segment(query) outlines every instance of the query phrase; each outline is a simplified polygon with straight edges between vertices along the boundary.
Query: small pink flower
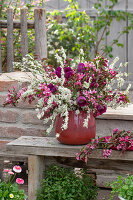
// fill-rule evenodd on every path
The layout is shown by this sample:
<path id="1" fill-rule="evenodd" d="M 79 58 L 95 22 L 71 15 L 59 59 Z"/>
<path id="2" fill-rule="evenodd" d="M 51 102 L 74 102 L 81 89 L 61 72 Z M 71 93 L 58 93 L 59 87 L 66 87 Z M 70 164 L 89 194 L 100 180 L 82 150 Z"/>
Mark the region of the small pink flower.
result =
<path id="1" fill-rule="evenodd" d="M 13 171 L 17 173 L 20 173 L 22 170 L 23 169 L 19 166 L 15 165 L 13 168 Z"/>
<path id="2" fill-rule="evenodd" d="M 12 171 L 8 169 L 4 169 L 3 172 L 7 172 L 8 173 Z"/>
<path id="3" fill-rule="evenodd" d="M 10 171 L 11 172 L 7 172 L 9 173 L 7 174 L 14 175 L 14 172 Z"/>
<path id="4" fill-rule="evenodd" d="M 103 156 L 104 158 L 108 158 L 111 154 L 112 153 L 112 149 L 104 149 L 103 152 Z"/>
<path id="5" fill-rule="evenodd" d="M 76 153 L 76 159 L 79 160 L 80 160 L 79 155 L 79 153 Z"/>
<path id="6" fill-rule="evenodd" d="M 90 149 L 95 149 L 95 145 L 93 144 L 91 144 L 90 147 Z"/>
<path id="7" fill-rule="evenodd" d="M 17 178 L 16 181 L 17 184 L 24 184 L 24 180 L 21 178 Z"/>

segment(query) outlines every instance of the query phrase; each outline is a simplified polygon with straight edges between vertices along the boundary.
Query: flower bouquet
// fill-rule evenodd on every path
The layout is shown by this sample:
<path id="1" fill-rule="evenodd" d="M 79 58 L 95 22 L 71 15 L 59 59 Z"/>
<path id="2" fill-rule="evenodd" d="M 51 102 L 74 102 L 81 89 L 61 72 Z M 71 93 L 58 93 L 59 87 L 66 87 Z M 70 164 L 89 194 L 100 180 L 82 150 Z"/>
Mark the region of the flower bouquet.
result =
<path id="1" fill-rule="evenodd" d="M 59 121 L 63 121 L 55 131 L 56 137 L 61 138 L 65 134 L 64 131 L 68 129 L 69 123 L 71 121 L 70 116 L 71 116 L 78 121 L 71 123 L 76 125 L 70 135 L 74 135 L 72 140 L 76 140 L 76 136 L 79 129 L 76 124 L 81 121 L 80 125 L 84 128 L 84 135 L 86 135 L 87 130 L 89 123 L 93 126 L 90 128 L 94 130 L 90 133 L 91 137 L 95 137 L 95 127 L 94 118 L 106 112 L 108 106 L 115 108 L 118 106 L 126 106 L 129 102 L 128 96 L 127 96 L 130 84 L 125 91 L 121 92 L 121 88 L 127 75 L 126 73 L 121 73 L 120 68 L 122 64 L 116 69 L 114 66 L 118 58 L 115 59 L 113 63 L 109 67 L 109 61 L 100 55 L 93 59 L 86 61 L 84 59 L 84 54 L 82 51 L 78 58 L 75 60 L 66 57 L 66 55 L 63 49 L 59 52 L 60 53 L 55 55 L 59 66 L 55 69 L 53 66 L 49 66 L 46 61 L 42 63 L 35 60 L 29 55 L 24 58 L 23 59 L 22 63 L 15 63 L 15 66 L 20 67 L 24 72 L 27 68 L 31 73 L 29 82 L 29 86 L 18 91 L 15 90 L 15 87 L 11 92 L 10 90 L 4 105 L 11 104 L 15 106 L 21 98 L 24 102 L 27 98 L 30 104 L 35 98 L 37 101 L 36 109 L 38 113 L 37 117 L 42 120 L 43 120 L 45 125 L 49 120 L 51 123 L 49 127 L 45 133 L 49 134 L 54 126 L 55 118 L 60 117 Z M 85 112 L 86 113 L 83 120 L 81 120 L 80 114 Z M 86 142 L 82 142 L 81 144 L 87 143 L 91 139 L 89 138 Z M 72 110 L 75 114 L 70 114 Z M 82 137 L 79 138 L 82 140 Z M 115 90 L 115 86 L 117 86 Z"/>
<path id="2" fill-rule="evenodd" d="M 114 150 L 117 150 L 123 153 L 128 150 L 133 150 L 133 132 L 122 130 L 114 129 L 113 132 L 114 133 L 110 136 L 100 138 L 96 139 L 92 139 L 90 143 L 89 143 L 84 147 L 80 150 L 80 153 L 77 153 L 76 158 L 77 156 L 77 160 L 82 160 L 86 162 L 87 162 L 90 154 L 92 154 L 94 149 L 97 149 L 102 148 L 103 150 L 103 156 L 104 158 L 108 158 L 111 154 L 113 149 Z"/>

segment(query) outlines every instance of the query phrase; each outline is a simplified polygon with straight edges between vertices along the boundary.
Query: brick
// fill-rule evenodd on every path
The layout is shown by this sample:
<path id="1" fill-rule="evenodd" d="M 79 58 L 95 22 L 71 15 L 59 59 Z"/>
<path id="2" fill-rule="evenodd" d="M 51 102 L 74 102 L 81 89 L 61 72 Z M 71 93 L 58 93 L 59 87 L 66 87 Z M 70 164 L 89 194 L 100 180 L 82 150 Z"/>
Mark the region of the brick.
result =
<path id="1" fill-rule="evenodd" d="M 6 149 L 6 144 L 12 140 L 0 140 L 0 150 L 2 150 L 2 151 Z"/>
<path id="2" fill-rule="evenodd" d="M 42 124 L 43 126 L 43 121 L 38 119 L 37 116 L 37 112 L 35 111 L 30 111 L 26 110 L 28 111 L 23 112 L 22 117 L 22 123 L 27 124 L 29 123 L 34 124 Z"/>
<path id="3" fill-rule="evenodd" d="M 22 100 L 20 101 L 19 102 L 16 106 L 19 108 L 36 108 L 36 104 L 38 102 L 34 100 L 33 102 L 29 104 L 28 101 L 29 100 L 23 101 Z"/>
<path id="4" fill-rule="evenodd" d="M 11 122 L 9 123 L 14 122 L 12 123 L 17 122 L 17 119 L 19 115 L 18 112 L 10 110 L 7 109 L 3 110 L 0 109 L 0 122 Z"/>
<path id="5" fill-rule="evenodd" d="M 4 81 L 0 81 L 0 92 L 5 91 L 7 91 L 13 88 L 14 85 L 17 89 L 18 85 L 18 82 L 17 81 L 9 80 L 11 81 L 6 81 L 2 80 Z"/>
<path id="6" fill-rule="evenodd" d="M 0 106 L 3 106 L 4 101 L 5 102 L 7 95 L 0 93 Z"/>
<path id="7" fill-rule="evenodd" d="M 17 138 L 21 136 L 45 136 L 45 126 L 44 129 L 34 127 L 30 128 L 28 127 L 27 129 L 26 127 L 22 128 L 18 126 L 17 125 L 12 127 L 13 126 L 5 127 L 1 125 L 0 126 L 0 137 L 3 138 Z"/>
<path id="8" fill-rule="evenodd" d="M 36 108 L 36 105 L 37 101 L 35 100 L 30 104 L 29 105 L 28 100 L 24 101 L 20 100 L 18 104 L 15 106 L 19 108 L 24 108 L 22 109 L 27 108 Z M 0 93 L 0 106 L 3 106 L 3 103 L 6 101 L 7 95 L 2 93 L 1 91 Z M 14 108 L 14 106 L 10 105 L 6 105 L 6 107 L 10 107 Z"/>
<path id="9" fill-rule="evenodd" d="M 13 72 L 9 73 L 3 73 L 0 77 L 0 92 L 4 91 L 8 91 L 10 88 L 11 90 L 14 85 L 16 88 L 17 89 L 21 89 L 23 87 L 27 86 L 29 84 L 28 81 L 32 75 L 30 74 L 32 73 L 26 72 Z"/>

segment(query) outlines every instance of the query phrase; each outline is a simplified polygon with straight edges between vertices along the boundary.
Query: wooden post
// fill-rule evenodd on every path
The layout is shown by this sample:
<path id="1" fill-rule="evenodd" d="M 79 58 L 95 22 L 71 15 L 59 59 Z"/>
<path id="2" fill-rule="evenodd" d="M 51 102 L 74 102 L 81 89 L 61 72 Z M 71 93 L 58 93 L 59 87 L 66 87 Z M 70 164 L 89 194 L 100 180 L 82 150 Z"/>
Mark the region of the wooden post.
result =
<path id="1" fill-rule="evenodd" d="M 34 10 L 35 26 L 35 49 L 36 55 L 39 61 L 40 60 L 44 58 L 47 58 L 47 47 L 46 30 L 46 12 L 44 8 L 37 8 Z"/>
<path id="2" fill-rule="evenodd" d="M 21 49 L 22 57 L 25 57 L 26 54 L 28 54 L 28 42 L 27 27 L 27 8 L 23 8 L 22 10 L 21 8 Z"/>
<path id="3" fill-rule="evenodd" d="M 7 13 L 7 62 L 8 72 L 14 71 L 13 70 L 13 64 L 14 58 L 13 43 L 13 8 L 8 8 Z"/>
<path id="4" fill-rule="evenodd" d="M 39 189 L 41 181 L 42 181 L 45 168 L 44 157 L 45 156 L 34 156 L 30 155 L 29 157 L 28 155 L 28 200 L 36 200 L 36 195 L 37 189 Z"/>

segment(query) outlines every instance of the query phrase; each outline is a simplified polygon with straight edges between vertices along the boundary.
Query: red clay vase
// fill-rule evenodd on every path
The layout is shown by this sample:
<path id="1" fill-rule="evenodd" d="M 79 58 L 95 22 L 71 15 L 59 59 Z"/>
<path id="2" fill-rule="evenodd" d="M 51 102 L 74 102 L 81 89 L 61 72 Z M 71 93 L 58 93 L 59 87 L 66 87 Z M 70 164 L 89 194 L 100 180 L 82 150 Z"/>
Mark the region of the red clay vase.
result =
<path id="1" fill-rule="evenodd" d="M 88 128 L 84 127 L 83 126 L 84 119 L 86 119 L 87 115 L 88 114 L 84 111 L 80 111 L 80 112 L 78 115 L 74 112 L 76 111 L 69 111 L 68 129 L 62 131 L 61 127 L 63 123 L 63 117 L 60 117 L 60 115 L 57 116 L 55 122 L 55 135 L 58 133 L 60 133 L 60 136 L 56 138 L 60 143 L 72 145 L 80 145 L 87 144 L 93 138 L 95 138 L 96 132 L 95 118 L 94 117 L 92 111 L 90 114 L 90 118 L 88 122 Z"/>

